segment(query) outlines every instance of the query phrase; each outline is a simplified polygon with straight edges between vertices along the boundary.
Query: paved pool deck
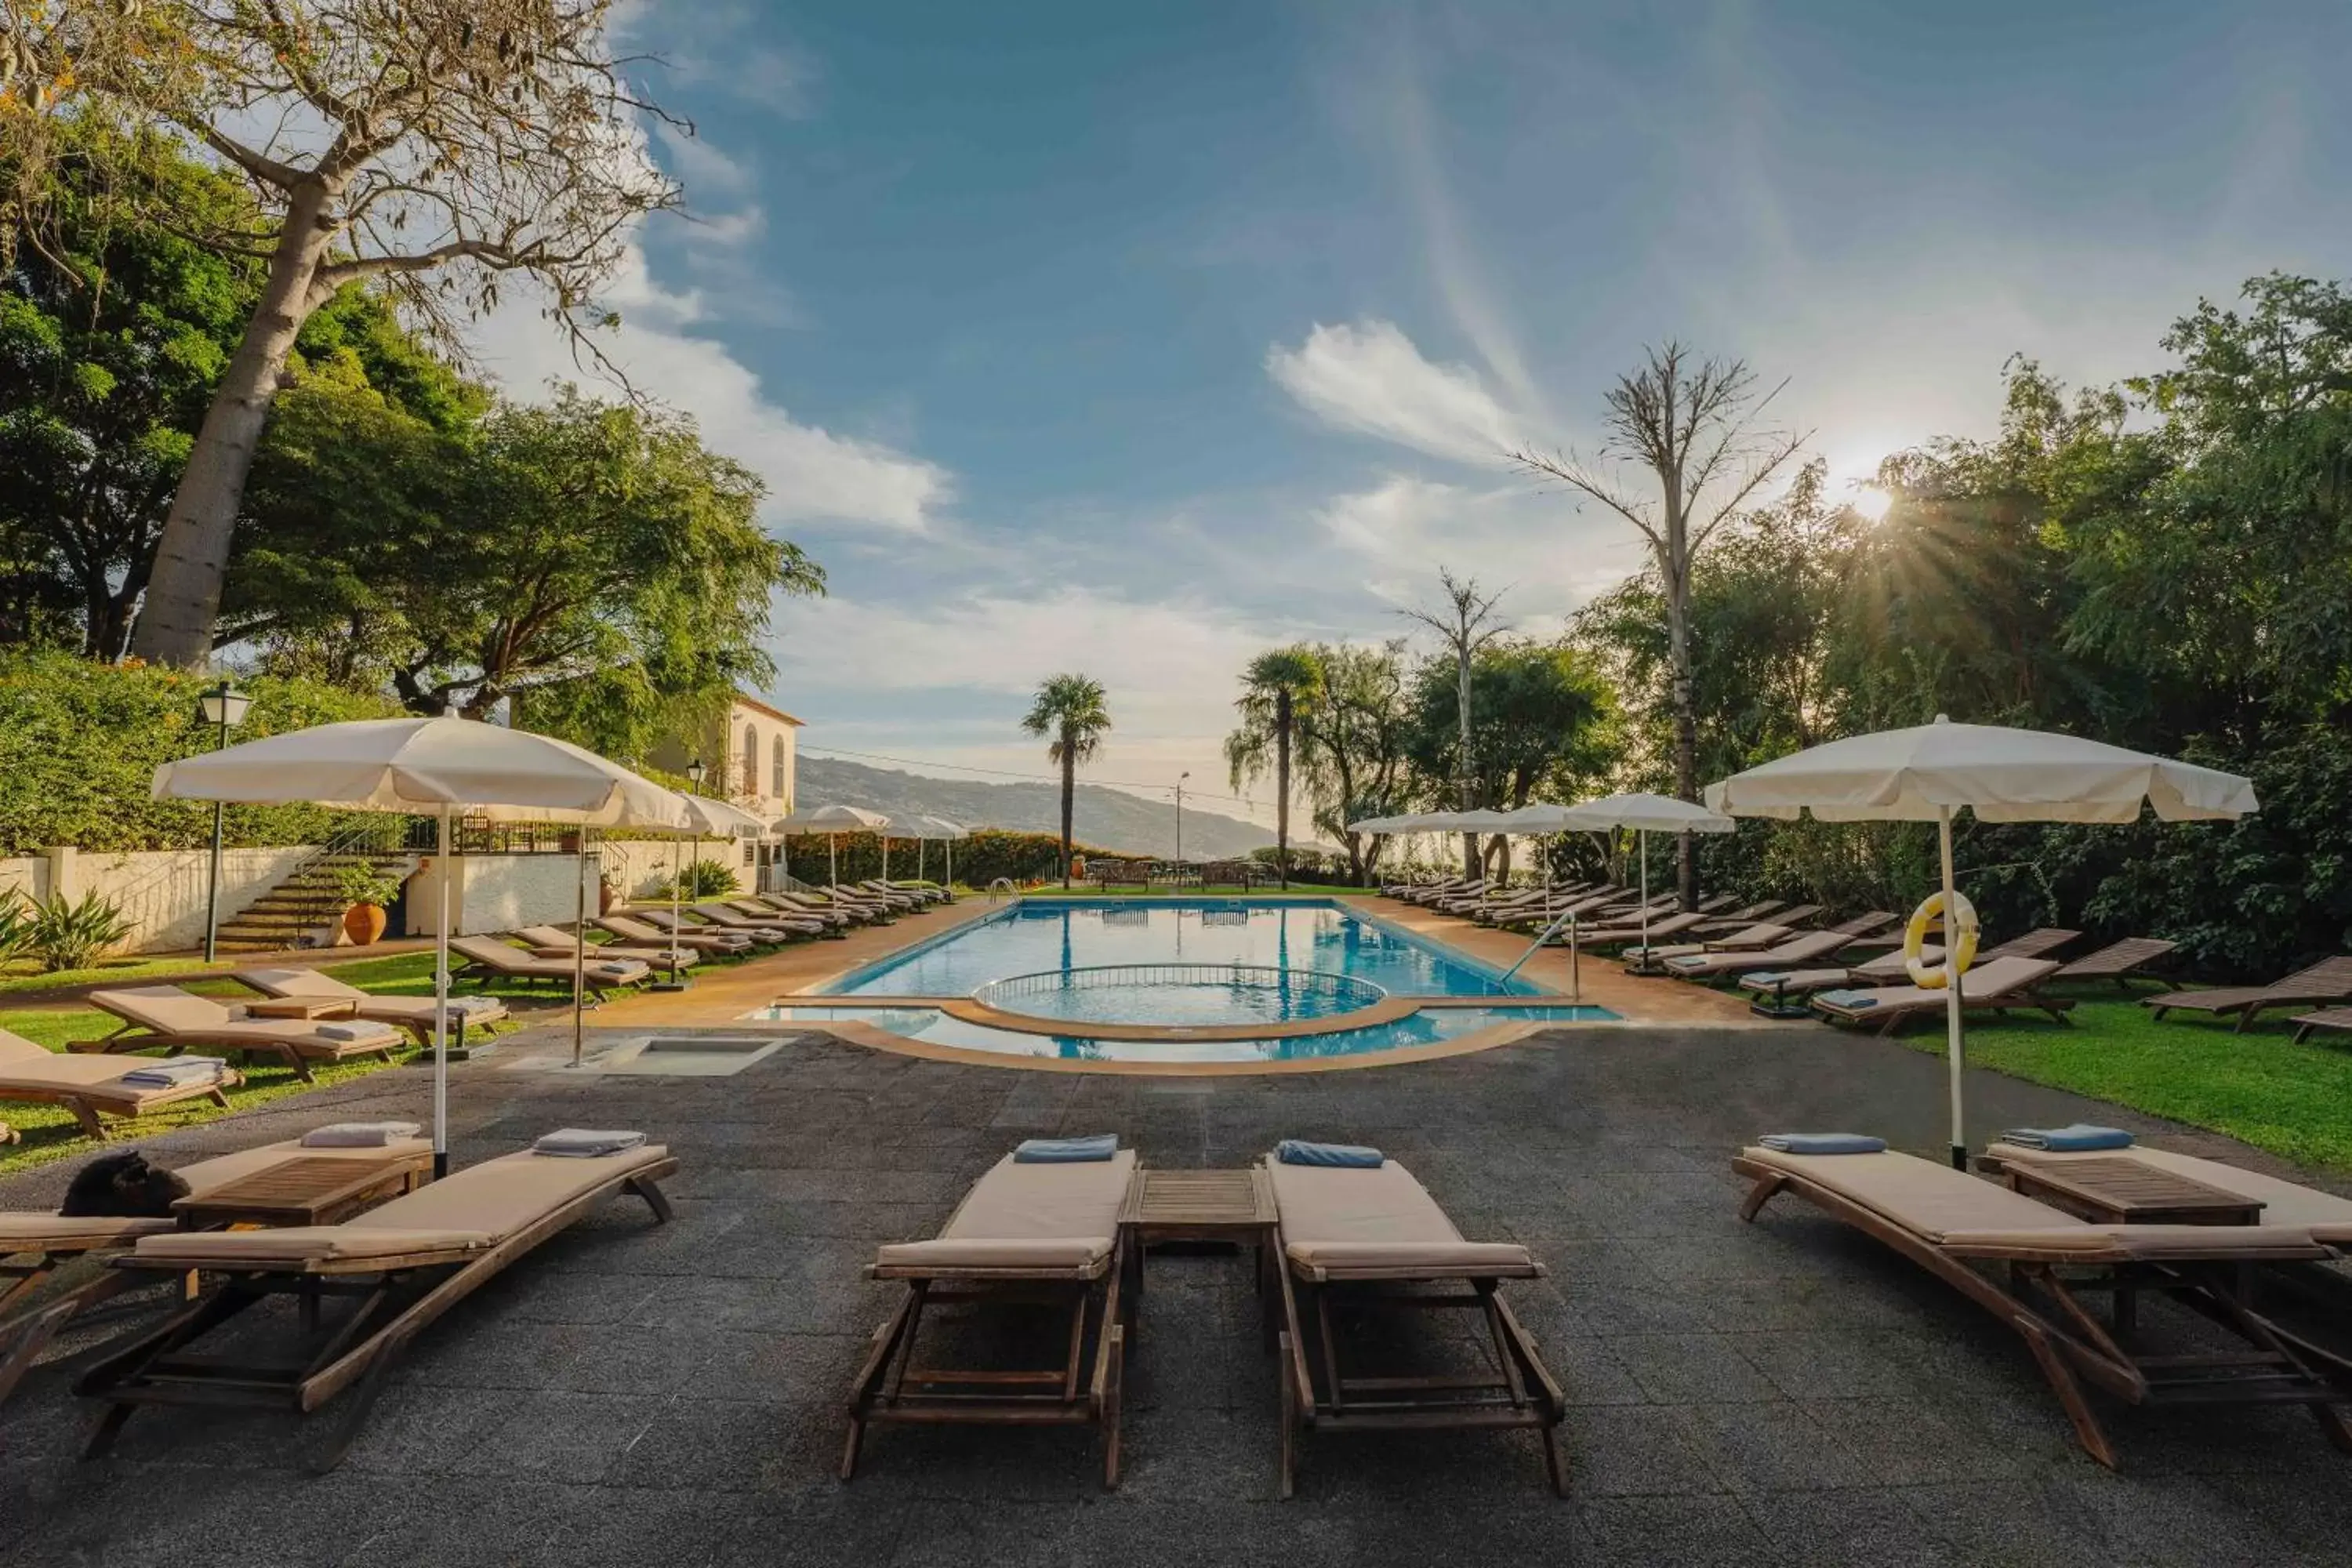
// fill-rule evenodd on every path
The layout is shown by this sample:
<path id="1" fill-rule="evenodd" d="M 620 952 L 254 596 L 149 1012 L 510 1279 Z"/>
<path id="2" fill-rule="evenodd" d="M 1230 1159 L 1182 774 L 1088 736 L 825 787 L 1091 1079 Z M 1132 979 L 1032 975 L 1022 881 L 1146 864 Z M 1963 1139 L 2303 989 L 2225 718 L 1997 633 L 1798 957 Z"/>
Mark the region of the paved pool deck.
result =
<path id="1" fill-rule="evenodd" d="M 440 1321 L 401 1368 L 343 1467 L 314 1479 L 299 1463 L 314 1434 L 285 1416 L 142 1412 L 104 1460 L 74 1458 L 90 1416 L 60 1364 L 39 1366 L 0 1416 L 0 1561 L 12 1564 L 1067 1564 L 1070 1568 L 1400 1563 L 2141 1564 L 2341 1563 L 2352 1531 L 2352 1465 L 2297 1411 L 2142 1412 L 2099 1401 L 2126 1468 L 2111 1474 L 2082 1455 L 2017 1339 L 1906 1262 L 1794 1203 L 1741 1225 L 1732 1151 L 1769 1127 L 1872 1129 L 1920 1152 L 1942 1144 L 1942 1063 L 1896 1044 L 1799 1027 L 1563 1029 L 1472 1057 L 1321 1076 L 1181 1079 L 1029 1073 L 920 1060 L 802 1034 L 733 1079 L 578 1075 L 520 1065 L 563 1032 L 541 1029 L 452 1072 L 454 1152 L 465 1164 L 561 1125 L 642 1127 L 677 1152 L 676 1222 L 658 1227 L 626 1200 L 547 1245 Z M 1472 1237 L 1523 1240 L 1551 1270 L 1510 1294 L 1567 1393 L 1570 1498 L 1552 1498 L 1524 1434 L 1307 1438 L 1299 1496 L 1276 1500 L 1276 1390 L 1244 1264 L 1227 1255 L 1153 1258 L 1150 1314 L 1129 1365 L 1127 1482 L 1106 1495 L 1087 1432 L 882 1429 L 854 1484 L 835 1479 L 845 1388 L 891 1294 L 858 1276 L 877 1243 L 932 1234 L 970 1183 L 1020 1137 L 1116 1131 L 1155 1166 L 1233 1167 L 1289 1135 L 1374 1142 L 1412 1166 Z M 286 1136 L 331 1119 L 425 1114 L 428 1079 L 406 1069 L 377 1074 L 145 1143 L 167 1163 Z M 2249 1151 L 2075 1096 L 1974 1072 L 1971 1132 L 2079 1119 L 2121 1123 L 2161 1142 L 2277 1168 Z M 8 1206 L 54 1204 L 70 1172 L 58 1164 L 0 1182 Z M 2194 1331 L 2151 1307 L 2149 1332 Z"/>

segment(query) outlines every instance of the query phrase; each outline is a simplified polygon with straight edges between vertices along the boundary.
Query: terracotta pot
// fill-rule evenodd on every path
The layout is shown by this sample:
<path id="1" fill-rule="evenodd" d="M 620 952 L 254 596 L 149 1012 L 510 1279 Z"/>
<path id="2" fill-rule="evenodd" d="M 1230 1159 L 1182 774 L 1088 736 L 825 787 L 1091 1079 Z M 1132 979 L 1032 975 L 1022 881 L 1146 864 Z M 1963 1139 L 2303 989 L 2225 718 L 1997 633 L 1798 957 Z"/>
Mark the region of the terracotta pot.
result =
<path id="1" fill-rule="evenodd" d="M 342 930 L 349 941 L 355 945 L 371 945 L 382 938 L 387 924 L 387 914 L 383 909 L 376 905 L 362 903 L 350 906 L 343 914 Z"/>

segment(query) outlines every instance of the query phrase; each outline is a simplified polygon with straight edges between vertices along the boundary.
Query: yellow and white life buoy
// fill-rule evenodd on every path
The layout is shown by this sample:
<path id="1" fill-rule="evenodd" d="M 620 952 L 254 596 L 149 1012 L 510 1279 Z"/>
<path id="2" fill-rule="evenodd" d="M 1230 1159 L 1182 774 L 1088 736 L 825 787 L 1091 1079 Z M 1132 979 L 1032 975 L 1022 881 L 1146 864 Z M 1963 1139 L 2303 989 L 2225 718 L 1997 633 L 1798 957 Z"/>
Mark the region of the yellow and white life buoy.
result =
<path id="1" fill-rule="evenodd" d="M 1914 984 L 1926 989 L 1946 988 L 1952 974 L 1965 974 L 1972 963 L 1978 948 L 1979 929 L 1977 913 L 1965 895 L 1954 893 L 1952 917 L 1943 922 L 1946 928 L 1946 956 L 1940 963 L 1927 963 L 1922 955 L 1929 926 L 1944 912 L 1944 896 L 1939 890 L 1921 902 L 1906 926 L 1903 949 L 1906 968 Z"/>

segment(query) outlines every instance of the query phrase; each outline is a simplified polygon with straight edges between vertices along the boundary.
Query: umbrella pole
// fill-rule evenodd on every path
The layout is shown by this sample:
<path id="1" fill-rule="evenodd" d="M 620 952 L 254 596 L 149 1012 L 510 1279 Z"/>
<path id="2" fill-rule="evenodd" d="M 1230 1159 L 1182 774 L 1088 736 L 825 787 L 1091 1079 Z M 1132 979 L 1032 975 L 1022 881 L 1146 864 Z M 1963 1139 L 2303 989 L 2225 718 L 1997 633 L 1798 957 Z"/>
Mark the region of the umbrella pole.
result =
<path id="1" fill-rule="evenodd" d="M 673 834 L 672 918 L 669 933 L 669 971 L 667 989 L 675 991 L 685 988 L 679 978 L 681 952 L 678 927 L 680 920 L 679 885 L 682 875 L 681 849 L 683 835 Z"/>
<path id="2" fill-rule="evenodd" d="M 949 890 L 951 898 L 952 878 L 952 846 L 953 840 L 950 838 L 943 841 L 943 851 L 946 868 L 941 886 Z"/>
<path id="3" fill-rule="evenodd" d="M 1640 870 L 1641 922 L 1643 952 L 1643 968 L 1647 969 L 1653 960 L 1649 952 L 1648 921 L 1649 899 L 1647 875 L 1646 828 L 1638 830 Z"/>
<path id="4" fill-rule="evenodd" d="M 838 889 L 837 852 L 837 835 L 828 834 L 828 883 L 829 890 Z"/>
<path id="5" fill-rule="evenodd" d="M 886 830 L 880 837 L 881 873 L 881 880 L 887 884 L 888 880 L 888 836 Z"/>
<path id="6" fill-rule="evenodd" d="M 1947 1053 L 1951 1122 L 1949 1155 L 1953 1168 L 1965 1171 L 1968 1165 L 1968 1148 L 1963 1116 L 1963 1013 L 1962 979 L 1958 967 L 1958 938 L 1957 899 L 1950 806 L 1938 806 L 1938 828 L 1944 919 L 1948 1049 Z"/>
<path id="7" fill-rule="evenodd" d="M 445 803 L 437 814 L 436 871 L 438 904 L 435 983 L 434 1075 L 434 1169 L 436 1181 L 446 1175 L 448 1163 L 447 1144 L 446 1041 L 450 978 L 448 963 L 450 914 L 450 850 L 449 809 Z"/>
<path id="8" fill-rule="evenodd" d="M 586 905 L 585 879 L 587 831 L 583 826 L 580 836 L 575 889 L 574 966 L 573 1068 L 582 1065 L 584 1041 L 584 985 Z"/>

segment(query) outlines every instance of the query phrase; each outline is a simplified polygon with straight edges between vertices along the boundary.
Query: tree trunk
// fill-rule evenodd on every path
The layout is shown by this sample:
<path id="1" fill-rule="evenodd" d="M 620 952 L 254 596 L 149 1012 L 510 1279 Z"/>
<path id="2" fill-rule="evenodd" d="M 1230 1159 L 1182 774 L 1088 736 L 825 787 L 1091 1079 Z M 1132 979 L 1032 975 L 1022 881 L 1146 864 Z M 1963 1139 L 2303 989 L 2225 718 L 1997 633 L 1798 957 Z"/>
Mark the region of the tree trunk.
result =
<path id="1" fill-rule="evenodd" d="M 1065 890 L 1070 889 L 1072 881 L 1074 799 L 1074 758 L 1067 742 L 1063 747 L 1061 807 L 1061 841 L 1062 879 Z"/>
<path id="2" fill-rule="evenodd" d="M 200 667 L 209 659 L 234 527 L 252 460 L 299 331 L 317 305 L 312 286 L 334 230 L 326 215 L 334 193 L 317 181 L 295 187 L 261 299 L 205 417 L 156 549 L 145 604 L 138 622 L 131 651 L 150 662 L 188 668 Z"/>
<path id="3" fill-rule="evenodd" d="M 1457 809 L 1465 812 L 1473 808 L 1470 744 L 1472 660 L 1465 625 L 1464 639 L 1457 647 Z M 1480 875 L 1478 837 L 1466 832 L 1462 837 L 1465 878 L 1475 879 Z"/>
<path id="4" fill-rule="evenodd" d="M 1671 563 L 1667 577 L 1667 601 L 1672 692 L 1675 711 L 1676 792 L 1678 797 L 1696 804 L 1698 798 L 1694 679 L 1688 627 L 1688 562 L 1678 557 Z M 1698 900 L 1693 836 L 1686 832 L 1677 836 L 1676 871 L 1679 907 L 1685 911 L 1696 909 Z"/>
<path id="5" fill-rule="evenodd" d="M 1276 694 L 1276 711 L 1277 780 L 1277 863 L 1279 884 L 1286 891 L 1288 885 L 1288 839 L 1290 754 L 1293 707 L 1291 693 L 1284 689 Z"/>

